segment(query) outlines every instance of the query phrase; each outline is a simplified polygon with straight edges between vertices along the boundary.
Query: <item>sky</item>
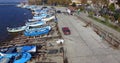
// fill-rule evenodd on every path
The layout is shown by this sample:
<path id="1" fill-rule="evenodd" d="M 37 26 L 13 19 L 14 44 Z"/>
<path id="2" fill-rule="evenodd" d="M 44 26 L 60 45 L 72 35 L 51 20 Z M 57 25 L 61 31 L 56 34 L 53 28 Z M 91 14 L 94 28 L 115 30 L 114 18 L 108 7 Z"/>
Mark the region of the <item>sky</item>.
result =
<path id="1" fill-rule="evenodd" d="M 0 0 L 0 2 L 19 2 L 26 1 L 28 0 Z"/>

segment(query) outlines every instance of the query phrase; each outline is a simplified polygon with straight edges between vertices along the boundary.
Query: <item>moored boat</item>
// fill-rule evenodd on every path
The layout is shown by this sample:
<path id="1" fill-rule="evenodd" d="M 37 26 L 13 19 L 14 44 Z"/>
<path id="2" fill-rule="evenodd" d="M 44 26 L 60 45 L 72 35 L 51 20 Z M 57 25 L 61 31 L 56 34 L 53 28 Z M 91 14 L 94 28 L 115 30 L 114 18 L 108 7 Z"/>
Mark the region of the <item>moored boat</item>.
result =
<path id="1" fill-rule="evenodd" d="M 29 26 L 20 26 L 22 27 L 11 28 L 7 27 L 7 31 L 10 32 L 19 32 L 24 30 Z"/>
<path id="2" fill-rule="evenodd" d="M 26 25 L 26 26 L 37 27 L 35 26 L 40 26 L 46 24 L 46 22 L 42 21 L 39 21 L 35 22 L 30 22 L 32 23 L 27 22 Z"/>
<path id="3" fill-rule="evenodd" d="M 37 36 L 41 35 L 48 34 L 51 29 L 51 27 L 50 26 L 46 26 L 42 28 L 34 28 L 25 30 L 24 33 L 25 36 Z"/>
<path id="4" fill-rule="evenodd" d="M 21 4 L 18 4 L 17 7 L 22 7 L 23 6 L 22 2 Z"/>
<path id="5" fill-rule="evenodd" d="M 45 14 L 40 14 L 42 15 L 37 15 L 32 18 L 34 19 L 28 19 L 29 22 L 34 21 L 38 21 L 42 19 L 47 17 L 49 15 Z"/>
<path id="6" fill-rule="evenodd" d="M 56 16 L 52 16 L 47 18 L 41 19 L 41 20 L 46 22 L 51 20 L 56 18 L 54 17 Z"/>
<path id="7" fill-rule="evenodd" d="M 0 63 L 25 63 L 31 59 L 31 54 L 27 52 L 24 52 L 20 53 L 13 53 L 7 54 L 1 53 L 0 56 Z M 2 54 L 2 55 L 1 56 L 1 54 Z M 3 56 L 3 54 L 4 54 L 4 55 Z"/>

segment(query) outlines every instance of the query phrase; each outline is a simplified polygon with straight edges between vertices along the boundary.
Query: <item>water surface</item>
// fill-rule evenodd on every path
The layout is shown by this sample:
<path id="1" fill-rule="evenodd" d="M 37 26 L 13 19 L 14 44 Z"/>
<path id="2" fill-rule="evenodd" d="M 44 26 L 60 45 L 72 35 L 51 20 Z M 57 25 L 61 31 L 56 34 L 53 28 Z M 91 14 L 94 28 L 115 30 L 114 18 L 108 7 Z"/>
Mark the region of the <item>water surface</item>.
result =
<path id="1" fill-rule="evenodd" d="M 15 6 L 17 5 L 0 5 L 0 42 L 3 41 L 7 40 L 11 38 L 12 38 L 12 34 L 8 33 L 6 27 L 12 27 L 12 28 L 21 26 L 25 25 L 25 22 L 29 19 L 27 18 L 32 18 L 32 15 L 30 10 L 19 8 Z"/>

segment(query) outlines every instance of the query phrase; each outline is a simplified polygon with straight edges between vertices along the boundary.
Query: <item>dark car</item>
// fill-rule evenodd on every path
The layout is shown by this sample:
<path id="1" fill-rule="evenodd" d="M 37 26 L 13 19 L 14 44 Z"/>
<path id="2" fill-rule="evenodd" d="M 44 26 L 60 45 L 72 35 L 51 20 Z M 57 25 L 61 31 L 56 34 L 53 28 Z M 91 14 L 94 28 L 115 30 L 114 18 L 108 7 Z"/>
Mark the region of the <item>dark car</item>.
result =
<path id="1" fill-rule="evenodd" d="M 57 13 L 61 13 L 61 11 L 59 10 L 57 10 Z"/>
<path id="2" fill-rule="evenodd" d="M 43 7 L 41 8 L 49 8 L 45 6 Z"/>
<path id="3" fill-rule="evenodd" d="M 70 35 L 71 33 L 69 28 L 67 27 L 63 27 L 62 30 L 65 36 L 66 35 Z"/>

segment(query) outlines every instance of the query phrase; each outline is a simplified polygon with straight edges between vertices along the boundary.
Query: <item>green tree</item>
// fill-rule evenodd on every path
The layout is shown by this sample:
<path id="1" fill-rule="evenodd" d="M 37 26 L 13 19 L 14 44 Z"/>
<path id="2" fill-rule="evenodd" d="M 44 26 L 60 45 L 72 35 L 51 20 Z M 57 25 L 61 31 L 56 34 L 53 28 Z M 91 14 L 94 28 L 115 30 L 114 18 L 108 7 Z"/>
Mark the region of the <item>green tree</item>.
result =
<path id="1" fill-rule="evenodd" d="M 76 3 L 74 1 L 71 6 L 76 7 Z"/>
<path id="2" fill-rule="evenodd" d="M 115 7 L 114 3 L 113 3 L 109 5 L 109 9 L 112 11 L 116 10 L 115 9 Z"/>

